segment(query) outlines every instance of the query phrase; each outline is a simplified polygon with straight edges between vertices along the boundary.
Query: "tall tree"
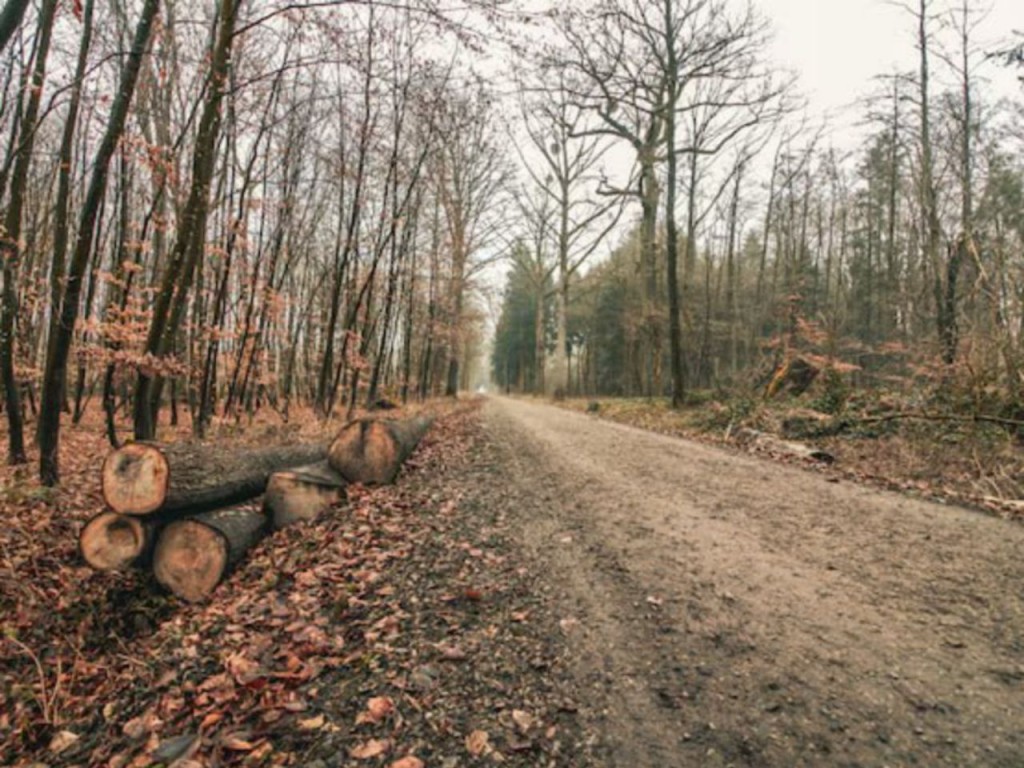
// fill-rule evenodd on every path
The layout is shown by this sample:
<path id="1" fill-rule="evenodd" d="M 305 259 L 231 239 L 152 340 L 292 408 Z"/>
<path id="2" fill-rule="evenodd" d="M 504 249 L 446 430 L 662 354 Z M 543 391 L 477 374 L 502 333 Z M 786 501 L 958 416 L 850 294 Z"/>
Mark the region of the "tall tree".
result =
<path id="1" fill-rule="evenodd" d="M 502 224 L 499 203 L 507 189 L 508 169 L 493 122 L 493 103 L 485 92 L 479 91 L 468 96 L 451 94 L 439 118 L 440 146 L 435 156 L 433 171 L 436 193 L 439 197 L 450 258 L 445 304 L 447 331 L 444 341 L 445 395 L 455 397 L 459 391 L 464 313 L 472 277 L 499 254 L 487 254 L 487 249 L 496 243 Z"/>
<path id="2" fill-rule="evenodd" d="M 110 162 L 122 137 L 144 56 L 147 49 L 159 6 L 159 0 L 146 0 L 138 20 L 130 52 L 122 69 L 120 79 L 105 131 L 92 165 L 92 174 L 80 214 L 76 241 L 60 306 L 60 322 L 48 355 L 44 375 L 38 436 L 40 447 L 40 475 L 44 484 L 53 485 L 59 481 L 59 447 L 61 404 L 68 357 L 78 316 L 83 277 L 92 252 L 97 220 L 105 191 Z"/>
<path id="3" fill-rule="evenodd" d="M 643 318 L 642 353 L 644 369 L 644 391 L 649 396 L 661 391 L 663 325 L 659 300 L 657 222 L 662 195 L 660 172 L 663 165 L 668 94 L 665 68 L 653 67 L 648 42 L 650 35 L 658 36 L 660 27 L 649 25 L 647 3 L 637 0 L 620 3 L 615 0 L 605 0 L 584 11 L 565 11 L 561 17 L 560 29 L 569 48 L 563 55 L 573 106 L 596 115 L 601 124 L 584 132 L 608 136 L 627 143 L 634 153 L 636 170 L 627 189 L 618 191 L 639 200 L 641 208 L 639 261 L 642 275 Z"/>
<path id="4" fill-rule="evenodd" d="M 158 361 L 168 353 L 178 330 L 195 271 L 205 245 L 211 183 L 215 167 L 216 147 L 222 120 L 222 102 L 229 85 L 229 69 L 240 0 L 219 0 L 216 28 L 210 55 L 211 62 L 192 160 L 192 178 L 187 202 L 183 210 L 176 238 L 153 309 L 153 314 L 144 351 Z M 155 435 L 156 417 L 159 407 L 159 374 L 140 369 L 134 402 L 134 431 L 137 439 L 150 439 Z"/>
<path id="5" fill-rule="evenodd" d="M 35 58 L 25 104 L 18 127 L 8 204 L 0 233 L 0 257 L 2 261 L 3 288 L 0 309 L 0 378 L 3 382 L 8 421 L 8 459 L 11 464 L 26 463 L 26 458 L 22 409 L 15 367 L 16 337 L 16 321 L 19 308 L 18 286 L 18 267 L 21 256 L 23 214 L 29 182 L 29 171 L 37 134 L 39 114 L 57 4 L 56 0 L 44 0 L 37 29 Z"/>
<path id="6" fill-rule="evenodd" d="M 601 194 L 604 178 L 602 162 L 610 145 L 600 135 L 588 135 L 585 111 L 574 105 L 566 83 L 564 70 L 558 69 L 551 73 L 553 80 L 551 86 L 538 86 L 533 103 L 522 103 L 523 123 L 530 142 L 530 152 L 540 156 L 543 162 L 536 167 L 517 145 L 517 150 L 523 165 L 534 186 L 553 206 L 555 226 L 545 227 L 545 239 L 550 239 L 554 247 L 557 278 L 555 309 L 556 339 L 552 363 L 552 375 L 547 383 L 547 394 L 572 391 L 568 361 L 568 316 L 573 278 L 601 246 L 619 221 L 624 208 L 622 196 Z"/>

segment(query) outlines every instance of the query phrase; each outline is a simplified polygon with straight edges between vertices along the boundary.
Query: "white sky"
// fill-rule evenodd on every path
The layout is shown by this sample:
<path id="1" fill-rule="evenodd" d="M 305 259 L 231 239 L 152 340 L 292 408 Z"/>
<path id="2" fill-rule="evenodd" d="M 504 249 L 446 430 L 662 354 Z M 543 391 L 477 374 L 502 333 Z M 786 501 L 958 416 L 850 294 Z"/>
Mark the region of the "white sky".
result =
<path id="1" fill-rule="evenodd" d="M 839 133 L 855 122 L 862 110 L 848 108 L 872 90 L 872 78 L 899 70 L 911 70 L 917 66 L 914 20 L 906 11 L 883 0 L 754 0 L 775 29 L 774 51 L 777 62 L 799 73 L 801 89 L 807 97 L 812 115 L 832 114 Z M 980 23 L 976 35 L 981 50 L 990 50 L 1009 37 L 1011 30 L 1024 30 L 1024 0 L 988 0 L 989 12 Z M 987 61 L 978 72 L 987 79 L 983 95 L 988 100 L 1022 92 L 1015 73 Z M 945 67 L 935 58 L 932 63 L 940 79 Z"/>

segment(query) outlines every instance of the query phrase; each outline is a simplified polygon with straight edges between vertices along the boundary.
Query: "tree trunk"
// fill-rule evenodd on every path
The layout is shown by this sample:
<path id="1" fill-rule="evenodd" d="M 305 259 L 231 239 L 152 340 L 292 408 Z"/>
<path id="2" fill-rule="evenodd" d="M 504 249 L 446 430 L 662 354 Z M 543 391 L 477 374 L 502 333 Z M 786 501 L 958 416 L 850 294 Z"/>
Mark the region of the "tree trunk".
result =
<path id="1" fill-rule="evenodd" d="M 736 169 L 733 192 L 729 212 L 727 243 L 727 271 L 725 304 L 729 332 L 728 349 L 730 381 L 734 382 L 739 369 L 738 355 L 739 337 L 739 324 L 737 300 L 738 270 L 736 249 L 738 229 L 738 213 L 743 175 L 745 168 L 746 158 L 741 158 Z"/>
<path id="2" fill-rule="evenodd" d="M 928 48 L 929 38 L 927 28 L 930 0 L 920 0 L 917 11 L 919 60 L 919 98 L 921 169 L 920 191 L 925 227 L 925 256 L 927 262 L 934 272 L 937 334 L 943 349 L 944 360 L 955 356 L 955 329 L 951 326 L 955 321 L 955 314 L 948 316 L 946 310 L 948 299 L 940 265 L 940 242 L 942 234 L 938 208 L 938 192 L 934 177 L 934 163 L 931 137 L 929 80 L 930 76 Z"/>
<path id="3" fill-rule="evenodd" d="M 433 422 L 432 416 L 419 416 L 403 420 L 389 420 L 366 418 L 353 421 L 343 427 L 329 448 L 328 459 L 331 467 L 351 483 L 388 484 L 393 482 L 403 463 L 416 447 Z"/>
<path id="4" fill-rule="evenodd" d="M 679 248 L 676 209 L 678 157 L 676 147 L 676 111 L 679 94 L 678 76 L 679 72 L 675 46 L 672 39 L 673 24 L 671 0 L 666 0 L 664 5 L 665 35 L 668 43 L 666 67 L 668 97 L 665 118 L 665 137 L 667 148 L 666 195 L 665 199 L 666 259 L 669 321 L 670 363 L 672 383 L 671 406 L 676 409 L 682 406 L 685 393 L 685 385 L 682 355 L 681 302 L 678 271 L 678 256 Z M 692 301 L 691 276 L 694 258 L 694 204 L 696 192 L 696 153 L 692 153 L 690 160 L 690 183 L 688 193 L 688 219 L 683 288 L 687 299 Z"/>
<path id="5" fill-rule="evenodd" d="M 21 464 L 27 461 L 24 442 L 23 416 L 19 389 L 15 371 L 16 344 L 16 324 L 19 302 L 17 282 L 22 245 L 21 240 L 22 216 L 28 190 L 29 175 L 37 129 L 37 124 L 56 9 L 56 0 L 45 0 L 41 9 L 35 56 L 27 101 L 18 126 L 14 165 L 7 209 L 0 227 L 0 260 L 2 264 L 3 288 L 0 303 L 0 378 L 3 382 L 8 421 L 9 464 Z"/>
<path id="6" fill-rule="evenodd" d="M 264 509 L 276 530 L 298 522 L 314 520 L 324 511 L 345 498 L 345 479 L 325 461 L 275 473 L 269 479 L 263 501 Z"/>
<path id="7" fill-rule="evenodd" d="M 543 270 L 537 288 L 536 301 L 534 309 L 534 354 L 533 391 L 535 395 L 541 396 L 545 394 L 546 333 L 545 312 L 546 294 Z"/>
<path id="8" fill-rule="evenodd" d="M 83 27 L 75 73 L 59 153 L 59 168 L 54 229 L 53 256 L 50 279 L 50 318 L 48 343 L 52 345 L 57 337 L 60 314 L 59 310 L 62 296 L 71 218 L 70 204 L 72 183 L 75 133 L 81 100 L 82 87 L 88 63 L 88 57 L 92 37 L 94 0 L 87 0 L 83 10 Z M 48 348 L 48 356 L 54 354 Z"/>
<path id="9" fill-rule="evenodd" d="M 0 10 L 0 52 L 2 52 L 8 41 L 19 27 L 27 8 L 30 4 L 29 0 L 7 0 L 2 10 Z"/>
<path id="10" fill-rule="evenodd" d="M 162 585 L 179 597 L 189 602 L 198 602 L 209 596 L 231 568 L 254 545 L 263 537 L 267 529 L 267 517 L 261 512 L 249 509 L 222 509 L 171 523 L 160 535 L 154 555 L 154 574 Z"/>
<path id="11" fill-rule="evenodd" d="M 111 509 L 122 514 L 147 515 L 158 513 L 162 517 L 179 517 L 189 513 L 218 508 L 250 499 L 263 493 L 270 475 L 277 471 L 323 460 L 326 448 L 320 444 L 307 444 L 242 451 L 228 451 L 215 445 L 131 443 L 109 454 L 102 467 L 102 488 L 104 499 Z"/>
<path id="12" fill-rule="evenodd" d="M 156 536 L 158 525 L 157 521 L 123 515 L 113 512 L 105 511 L 89 520 L 80 532 L 79 541 L 80 552 L 87 563 L 96 570 L 122 570 L 143 561 L 151 555 Z"/>
<path id="13" fill-rule="evenodd" d="M 660 393 L 661 344 L 660 325 L 657 308 L 656 247 L 657 211 L 660 198 L 660 189 L 652 155 L 654 149 L 647 149 L 641 157 L 640 196 L 642 209 L 640 254 L 641 282 L 641 300 L 643 317 L 641 354 L 644 368 L 643 394 L 649 398 Z"/>
<path id="14" fill-rule="evenodd" d="M 154 304 L 151 323 L 145 345 L 145 352 L 159 358 L 166 354 L 177 331 L 191 285 L 195 268 L 201 257 L 205 242 L 210 189 L 216 162 L 216 143 L 220 133 L 222 100 L 229 86 L 229 75 L 234 28 L 239 6 L 238 0 L 221 0 L 216 41 L 212 50 L 208 90 L 199 122 L 192 160 L 192 181 L 171 258 L 163 275 L 161 288 Z M 157 377 L 140 372 L 137 383 L 134 419 L 134 430 L 137 439 L 151 439 L 155 434 L 155 422 L 152 408 Z"/>

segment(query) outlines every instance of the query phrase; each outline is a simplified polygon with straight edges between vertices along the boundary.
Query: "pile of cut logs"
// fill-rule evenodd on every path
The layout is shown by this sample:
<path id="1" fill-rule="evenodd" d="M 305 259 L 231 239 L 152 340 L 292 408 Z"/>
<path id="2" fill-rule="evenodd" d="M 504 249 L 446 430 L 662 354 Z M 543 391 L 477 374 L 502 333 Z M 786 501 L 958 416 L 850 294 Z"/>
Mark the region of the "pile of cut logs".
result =
<path id="1" fill-rule="evenodd" d="M 81 553 L 90 566 L 102 571 L 151 566 L 158 581 L 179 597 L 194 602 L 206 598 L 247 550 L 271 530 L 313 518 L 345 498 L 345 486 L 351 483 L 390 484 L 433 421 L 428 415 L 402 419 L 363 418 L 347 423 L 328 446 L 318 443 L 228 452 L 214 445 L 131 443 L 109 454 L 102 467 L 102 491 L 108 510 L 92 518 L 82 529 L 79 539 Z M 238 505 L 263 494 L 262 508 Z"/>

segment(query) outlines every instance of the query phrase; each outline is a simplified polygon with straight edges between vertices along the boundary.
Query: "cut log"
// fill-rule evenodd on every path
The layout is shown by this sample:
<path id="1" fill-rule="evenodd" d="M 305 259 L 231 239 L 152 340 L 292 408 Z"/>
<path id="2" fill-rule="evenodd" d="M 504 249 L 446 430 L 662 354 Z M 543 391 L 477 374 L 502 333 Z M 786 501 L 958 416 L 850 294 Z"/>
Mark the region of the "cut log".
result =
<path id="1" fill-rule="evenodd" d="M 790 456 L 796 458 L 807 459 L 828 464 L 834 463 L 835 457 L 829 452 L 800 443 L 780 439 L 754 429 L 739 428 L 728 431 L 727 436 L 772 454 Z"/>
<path id="2" fill-rule="evenodd" d="M 788 439 L 805 439 L 828 435 L 833 428 L 833 417 L 810 409 L 794 409 L 786 413 L 781 423 L 781 431 L 783 436 Z"/>
<path id="3" fill-rule="evenodd" d="M 386 484 L 393 482 L 406 458 L 410 455 L 431 425 L 432 417 L 419 416 L 403 420 L 365 418 L 352 421 L 344 426 L 329 448 L 328 459 L 330 466 L 351 483 Z"/>
<path id="4" fill-rule="evenodd" d="M 346 482 L 340 474 L 324 462 L 274 473 L 269 479 L 264 497 L 264 510 L 276 530 L 298 522 L 313 520 L 328 508 L 344 499 Z"/>
<path id="5" fill-rule="evenodd" d="M 245 552 L 262 538 L 267 530 L 267 518 L 261 511 L 245 508 L 230 508 L 199 514 L 194 517 L 169 523 L 160 534 L 153 557 L 153 570 L 158 581 L 176 595 L 189 602 L 198 602 L 208 597 L 233 566 L 241 559 Z"/>
<path id="6" fill-rule="evenodd" d="M 216 509 L 251 499 L 263 493 L 269 476 L 274 472 L 319 461 L 325 457 L 325 447 L 319 443 L 241 451 L 224 449 L 215 445 L 131 443 L 109 454 L 102 468 L 102 488 L 104 499 L 111 510 L 128 515 L 147 515 L 157 513 L 170 517 Z"/>
<path id="7" fill-rule="evenodd" d="M 81 530 L 79 537 L 79 545 L 82 556 L 89 565 L 98 570 L 121 570 L 143 562 L 151 553 L 158 526 L 148 520 L 119 514 L 114 512 L 103 512 L 90 519 Z"/>

